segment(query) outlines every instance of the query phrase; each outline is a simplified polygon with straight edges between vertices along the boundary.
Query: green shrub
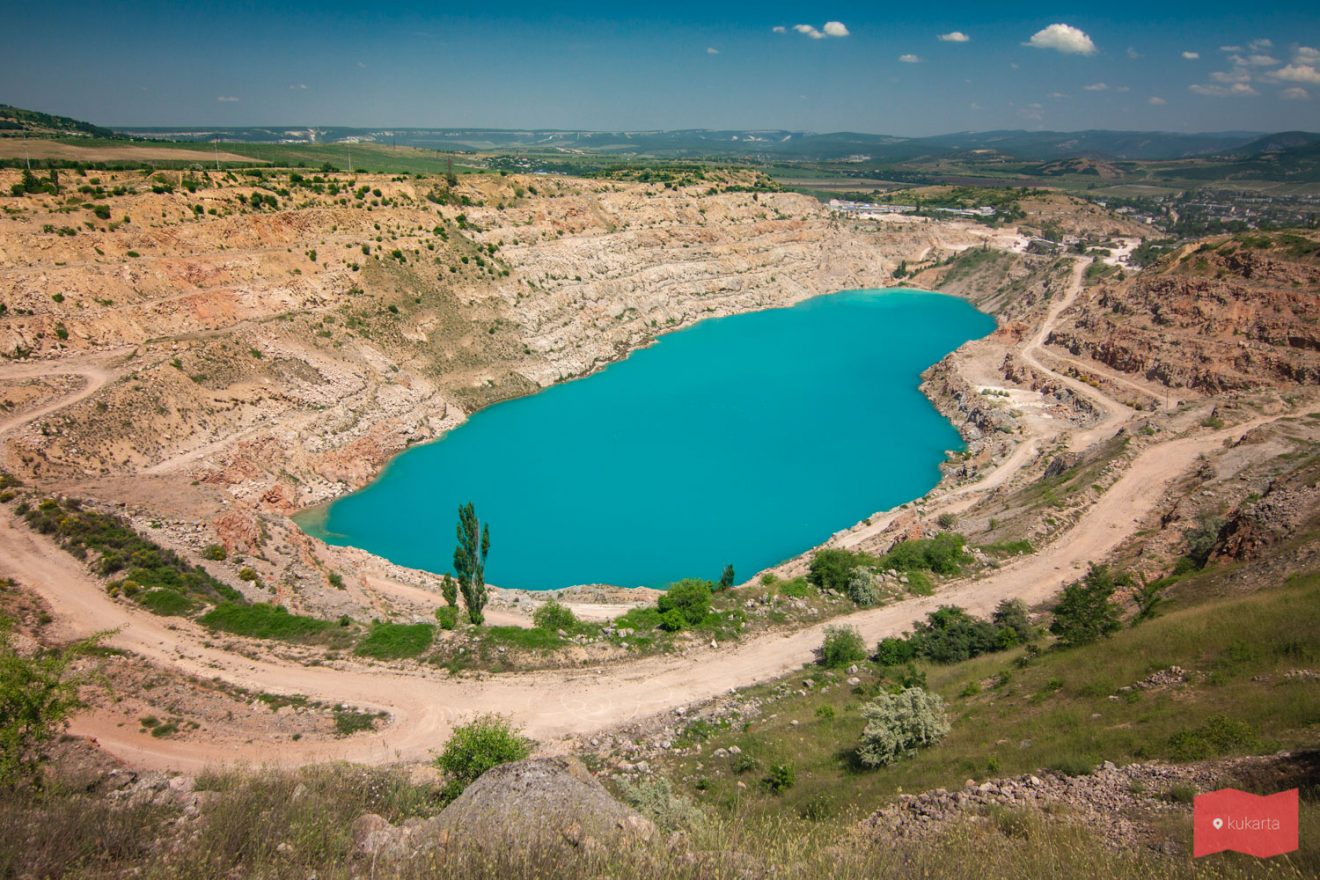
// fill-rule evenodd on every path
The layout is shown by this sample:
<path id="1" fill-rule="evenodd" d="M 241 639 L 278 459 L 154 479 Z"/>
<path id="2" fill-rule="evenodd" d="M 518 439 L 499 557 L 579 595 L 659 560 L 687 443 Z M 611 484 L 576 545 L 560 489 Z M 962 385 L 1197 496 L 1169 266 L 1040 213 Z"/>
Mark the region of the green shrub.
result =
<path id="1" fill-rule="evenodd" d="M 669 629 L 669 624 L 681 619 L 683 625 L 694 626 L 702 622 L 710 612 L 712 592 L 710 581 L 689 578 L 671 584 L 657 602 L 657 609 L 662 615 L 662 625 Z M 677 612 L 678 617 L 666 614 L 672 611 Z"/>
<path id="2" fill-rule="evenodd" d="M 1049 630 L 1056 637 L 1062 647 L 1074 647 L 1091 643 L 1108 636 L 1120 628 L 1119 608 L 1110 600 L 1117 586 L 1117 581 L 1106 566 L 1094 564 L 1083 580 L 1069 585 L 1064 589 L 1061 600 L 1054 610 L 1054 617 Z"/>
<path id="3" fill-rule="evenodd" d="M 416 657 L 424 652 L 431 646 L 434 635 L 434 626 L 428 623 L 406 624 L 375 622 L 367 636 L 363 638 L 355 648 L 355 655 L 385 660 Z"/>
<path id="4" fill-rule="evenodd" d="M 209 545 L 204 549 L 203 554 L 204 558 L 215 561 L 224 561 L 227 557 L 227 550 L 223 545 L 218 543 Z"/>
<path id="5" fill-rule="evenodd" d="M 495 766 L 525 759 L 530 754 L 533 742 L 526 738 L 503 717 L 492 714 L 477 716 L 471 721 L 456 728 L 435 763 L 449 778 L 447 794 L 456 796 L 483 773 Z"/>
<path id="6" fill-rule="evenodd" d="M 654 630 L 661 625 L 661 613 L 654 607 L 639 607 L 631 609 L 615 619 L 614 624 L 619 629 L 630 629 L 640 632 L 646 632 Z"/>
<path id="7" fill-rule="evenodd" d="M 883 666 L 895 666 L 910 662 L 915 659 L 917 655 L 915 642 L 905 637 L 886 637 L 879 642 L 876 652 L 876 660 Z"/>
<path id="8" fill-rule="evenodd" d="M 815 592 L 815 588 L 804 577 L 798 577 L 787 581 L 779 582 L 776 587 L 777 592 L 781 595 L 791 598 L 807 598 Z"/>
<path id="9" fill-rule="evenodd" d="M 744 752 L 737 757 L 732 766 L 733 771 L 739 774 L 748 772 L 754 770 L 759 766 L 759 762 L 750 753 Z"/>
<path id="10" fill-rule="evenodd" d="M 951 730 L 942 698 L 919 687 L 910 687 L 896 694 L 883 694 L 863 707 L 863 715 L 866 721 L 858 754 L 862 763 L 871 767 L 887 765 L 918 749 L 930 746 L 942 739 Z"/>
<path id="11" fill-rule="evenodd" d="M 918 571 L 912 571 L 907 573 L 907 588 L 909 593 L 916 596 L 931 596 L 934 592 L 934 586 L 932 581 L 925 573 Z"/>
<path id="12" fill-rule="evenodd" d="M 663 777 L 658 777 L 652 780 L 641 780 L 634 783 L 625 779 L 618 782 L 620 800 L 653 821 L 660 830 L 667 834 L 697 830 L 704 826 L 708 818 L 707 814 L 693 801 L 674 790 L 669 780 Z"/>
<path id="13" fill-rule="evenodd" d="M 855 628 L 847 626 L 830 626 L 826 628 L 821 651 L 822 664 L 830 668 L 841 668 L 865 659 L 866 655 L 865 646 L 861 636 Z"/>
<path id="14" fill-rule="evenodd" d="M 74 664 L 81 658 L 94 652 L 107 634 L 100 634 L 61 648 L 41 649 L 30 655 L 20 654 L 11 641 L 8 621 L 0 616 L 0 789 L 10 789 L 38 782 L 43 749 L 62 731 L 65 719 L 82 704 L 78 689 L 95 679 L 92 671 L 75 671 Z"/>
<path id="15" fill-rule="evenodd" d="M 939 663 L 954 663 L 1007 647 L 1014 643 L 1015 636 L 1003 637 L 993 623 L 972 616 L 958 606 L 944 606 L 928 614 L 926 620 L 915 625 L 909 639 L 914 643 L 915 655 Z"/>
<path id="16" fill-rule="evenodd" d="M 818 588 L 842 592 L 846 590 L 854 570 L 861 566 L 865 566 L 874 562 L 874 558 L 867 554 L 838 548 L 827 548 L 818 551 L 813 555 L 809 567 L 808 581 Z"/>
<path id="17" fill-rule="evenodd" d="M 540 629 L 555 631 L 560 630 L 570 631 L 576 626 L 578 622 L 572 610 L 552 598 L 536 610 L 533 615 L 533 621 L 536 627 Z"/>
<path id="18" fill-rule="evenodd" d="M 1213 715 L 1197 728 L 1178 732 L 1171 737 L 1169 747 L 1171 757 L 1178 761 L 1194 761 L 1247 751 L 1258 745 L 1258 739 L 1250 724 L 1224 715 Z"/>
<path id="19" fill-rule="evenodd" d="M 998 604 L 992 615 L 991 622 L 1002 633 L 1011 633 L 1016 643 L 1025 643 L 1030 641 L 1034 634 L 1025 605 L 1020 599 L 1005 599 Z"/>
<path id="20" fill-rule="evenodd" d="M 438 607 L 434 613 L 440 626 L 443 630 L 450 631 L 454 630 L 457 624 L 458 616 L 458 611 L 456 607 L 447 605 Z"/>
<path id="21" fill-rule="evenodd" d="M 762 785 L 773 794 L 780 794 L 795 785 L 796 779 L 794 768 L 789 764 L 777 764 L 771 766 L 762 781 Z"/>
<path id="22" fill-rule="evenodd" d="M 868 607 L 879 603 L 883 597 L 874 572 L 866 568 L 859 566 L 851 572 L 847 585 L 847 594 L 852 601 L 861 607 Z"/>
<path id="23" fill-rule="evenodd" d="M 929 539 L 919 539 L 900 541 L 884 556 L 878 562 L 879 568 L 903 571 L 929 571 L 942 575 L 953 575 L 961 572 L 961 567 L 972 559 L 965 551 L 966 538 L 962 535 L 952 532 L 944 532 Z"/>

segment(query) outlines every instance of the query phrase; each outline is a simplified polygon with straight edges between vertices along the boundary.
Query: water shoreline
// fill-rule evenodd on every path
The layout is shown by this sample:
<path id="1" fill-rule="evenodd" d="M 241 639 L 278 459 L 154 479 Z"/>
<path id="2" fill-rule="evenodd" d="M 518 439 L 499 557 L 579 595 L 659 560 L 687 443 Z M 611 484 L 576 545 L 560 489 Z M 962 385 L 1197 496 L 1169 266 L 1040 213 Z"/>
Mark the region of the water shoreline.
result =
<path id="1" fill-rule="evenodd" d="M 895 466 L 904 472 L 906 481 L 918 480 L 921 488 L 913 487 L 911 496 L 904 495 L 902 500 L 889 505 L 886 510 L 900 508 L 929 495 L 945 484 L 948 476 L 943 464 L 948 461 L 951 453 L 962 450 L 969 439 L 965 426 L 950 417 L 945 406 L 930 393 L 924 380 L 928 371 L 954 354 L 968 342 L 982 338 L 995 331 L 998 325 L 997 319 L 974 308 L 966 296 L 907 286 L 895 287 L 849 289 L 811 296 L 791 304 L 777 306 L 767 309 L 759 309 L 746 312 L 736 312 L 731 315 L 705 319 L 667 333 L 649 338 L 644 345 L 621 352 L 621 357 L 600 365 L 590 373 L 545 387 L 532 394 L 504 400 L 497 403 L 524 404 L 548 392 L 563 394 L 562 389 L 573 384 L 575 379 L 598 375 L 606 368 L 624 363 L 640 352 L 653 348 L 661 340 L 680 337 L 688 350 L 684 352 L 675 352 L 675 356 L 682 354 L 690 363 L 702 364 L 705 350 L 692 347 L 698 343 L 698 338 L 681 335 L 694 331 L 704 334 L 703 339 L 719 339 L 714 335 L 721 329 L 726 332 L 723 342 L 732 345 L 759 345 L 766 340 L 747 336 L 747 329 L 753 330 L 753 334 L 769 332 L 764 328 L 777 326 L 774 321 L 761 320 L 760 326 L 740 327 L 738 334 L 732 337 L 734 343 L 729 343 L 729 326 L 716 323 L 733 317 L 758 315 L 765 316 L 777 312 L 785 312 L 835 297 L 860 294 L 878 294 L 885 298 L 891 294 L 902 294 L 927 296 L 956 301 L 969 307 L 969 313 L 964 320 L 975 322 L 986 320 L 992 322 L 990 327 L 977 326 L 954 332 L 951 328 L 957 323 L 950 321 L 950 315 L 943 315 L 944 321 L 928 323 L 929 317 L 918 312 L 919 298 L 907 301 L 885 301 L 885 312 L 863 312 L 860 317 L 869 317 L 870 324 L 869 329 L 858 330 L 850 326 L 840 341 L 839 351 L 846 352 L 848 345 L 853 345 L 857 350 L 858 363 L 846 362 L 847 367 L 854 370 L 862 363 L 871 365 L 865 369 L 881 368 L 886 369 L 907 370 L 912 359 L 916 358 L 923 365 L 914 377 L 915 381 L 905 390 L 903 382 L 886 384 L 883 391 L 878 391 L 879 386 L 865 386 L 868 392 L 874 391 L 878 396 L 872 399 L 873 407 L 863 407 L 849 410 L 844 426 L 850 426 L 855 422 L 859 424 L 871 424 L 867 420 L 882 419 L 878 426 L 882 433 L 891 436 L 891 443 L 884 447 L 881 454 L 894 459 L 890 465 L 881 464 L 874 474 L 867 474 L 872 481 L 884 481 L 885 486 L 894 486 L 893 490 L 903 495 L 904 489 L 894 480 Z M 404 459 L 404 453 L 413 453 L 424 447 L 434 447 L 438 442 L 455 436 L 455 432 L 451 429 L 423 443 L 410 446 L 391 457 L 372 479 L 356 490 L 342 494 L 302 509 L 290 515 L 290 519 L 301 532 L 329 548 L 351 548 L 390 565 L 434 576 L 442 574 L 433 567 L 412 561 L 423 552 L 419 543 L 411 543 L 395 534 L 398 529 L 388 529 L 386 540 L 395 542 L 396 547 L 405 546 L 409 555 L 399 556 L 397 551 L 376 552 L 368 548 L 373 546 L 373 540 L 365 540 L 355 543 L 345 534 L 334 535 L 328 531 L 327 523 L 333 506 L 345 500 L 377 488 L 391 470 Z M 920 393 L 922 404 L 930 407 L 929 413 L 920 413 L 915 416 L 920 423 L 931 424 L 937 421 L 940 427 L 935 430 L 947 430 L 951 433 L 955 432 L 960 440 L 956 446 L 950 443 L 939 450 L 935 458 L 931 482 L 927 484 L 904 464 L 904 456 L 919 455 L 928 455 L 929 451 L 921 453 L 920 425 L 916 425 L 910 440 L 905 436 L 903 442 L 893 442 L 890 411 L 881 402 L 890 399 L 890 406 L 910 406 L 911 402 L 903 403 L 909 390 Z M 784 557 L 769 557 L 775 560 L 757 565 L 758 571 L 765 571 L 780 567 L 831 540 L 836 536 L 856 528 L 858 524 L 874 517 L 873 513 L 869 516 L 859 517 L 855 522 L 851 520 L 838 527 L 828 527 L 817 532 L 820 537 L 807 539 L 810 543 L 804 546 L 796 539 L 784 538 L 783 543 L 796 543 L 803 549 L 795 551 Z M 553 593 L 558 594 L 566 590 L 586 589 L 596 591 L 603 589 L 616 589 L 613 584 L 596 580 L 583 583 L 568 584 L 560 583 L 539 589 L 517 588 L 504 588 L 517 593 L 546 594 Z M 778 349 L 772 348 L 770 354 L 776 364 L 783 362 L 784 366 L 779 369 L 792 370 L 793 380 L 780 377 L 789 384 L 783 388 L 775 383 L 776 394 L 793 392 L 792 381 L 812 379 L 811 370 L 802 370 L 800 361 L 789 361 L 779 356 Z M 840 299 L 834 301 L 832 310 L 813 313 L 815 322 L 846 320 L 849 325 L 858 325 L 858 315 L 847 315 L 839 309 L 853 308 L 859 304 L 857 300 Z M 926 330 L 913 344 L 914 348 L 904 349 L 896 340 L 907 341 L 901 320 L 921 320 Z M 816 328 L 797 319 L 791 323 L 779 322 L 779 326 L 785 326 L 792 329 L 778 332 L 808 336 L 812 345 L 817 344 L 814 332 L 823 330 L 824 326 Z M 831 518 L 827 511 L 819 508 L 819 504 L 831 505 L 839 502 L 831 501 L 830 491 L 841 491 L 827 489 L 822 496 L 805 496 L 816 504 L 816 517 L 826 522 Z M 748 368 L 756 371 L 758 358 L 768 357 L 758 349 L 747 361 L 737 358 L 737 352 L 730 356 L 734 358 L 732 362 L 737 368 Z M 494 403 L 468 414 L 460 424 L 470 426 L 473 418 L 479 413 L 488 413 L 497 408 Z M 397 483 L 407 479 L 401 476 L 396 481 L 394 502 L 406 503 L 408 498 L 416 496 L 407 494 L 413 489 L 403 489 L 404 494 L 399 498 Z M 826 357 L 821 365 L 811 362 L 816 372 L 840 369 Z M 950 333 L 961 339 L 953 349 L 944 349 L 942 339 L 946 338 Z M 740 463 L 747 448 L 745 439 L 740 436 L 737 440 L 736 455 Z M 414 459 L 411 483 L 417 483 L 421 474 L 429 475 L 434 472 L 419 470 Z M 932 348 L 944 352 L 933 363 L 924 359 L 928 356 L 922 353 Z M 836 430 L 838 442 L 857 444 L 858 440 L 848 439 L 853 435 Z M 824 372 L 825 384 L 840 388 L 840 380 L 833 378 L 834 373 Z M 667 575 L 650 578 L 657 583 L 670 583 L 676 578 Z M 654 588 L 647 586 L 622 586 L 616 588 L 628 591 Z M 707 401 L 708 406 L 713 404 L 717 407 L 724 407 L 720 402 L 727 397 L 717 397 Z M 790 466 L 781 460 L 772 467 L 787 467 L 790 471 L 799 468 L 796 464 Z M 569 422 L 582 431 L 580 423 L 588 420 L 569 418 Z M 748 461 L 745 466 L 754 475 L 759 465 Z M 883 345 L 885 332 L 894 334 L 894 338 L 889 340 L 890 347 Z M 562 467 L 557 464 L 548 470 L 558 477 Z M 717 520 L 719 528 L 723 530 L 728 521 L 727 517 Z M 704 449 L 698 461 L 709 467 Z M 796 446 L 801 442 L 800 438 L 793 441 L 792 455 L 797 456 Z M 627 398 L 637 397 L 635 384 Z M 876 486 L 872 486 L 866 497 L 874 497 Z M 373 528 L 381 519 L 377 516 L 370 519 Z M 641 461 L 656 460 L 643 453 Z M 845 502 L 855 509 L 859 508 L 858 502 Z M 684 412 L 691 409 L 691 403 L 685 401 Z M 656 536 L 652 539 L 663 544 L 663 536 Z M 597 410 L 590 408 L 584 411 L 594 416 Z M 529 542 L 523 539 L 518 546 L 527 547 Z M 872 350 L 873 340 L 883 343 Z M 857 489 L 850 489 L 851 497 L 856 498 Z M 385 508 L 392 512 L 396 505 L 392 503 Z M 775 492 L 771 497 L 780 500 L 780 493 Z M 764 481 L 755 478 L 754 483 L 760 486 Z M 426 543 L 433 546 L 433 542 L 427 534 Z M 750 551 L 744 549 L 741 553 L 744 559 Z M 817 395 L 816 386 L 812 386 L 812 396 Z M 886 314 L 891 308 L 900 310 L 891 314 Z M 716 388 L 711 393 L 718 395 L 721 389 Z M 374 546 L 379 549 L 381 541 L 376 540 Z M 896 324 L 889 324 L 896 317 L 900 320 Z M 766 558 L 764 553 L 756 554 L 751 555 Z M 948 440 L 937 440 L 936 443 L 948 443 Z M 432 455 L 433 466 L 438 456 Z M 545 554 L 537 554 L 537 558 L 545 558 Z M 643 382 L 642 389 L 651 387 Z M 417 519 L 424 520 L 428 518 L 418 515 Z M 800 530 L 800 522 L 793 527 Z M 708 377 L 702 377 L 704 386 Z M 718 446 L 712 454 L 718 455 Z M 434 511 L 429 519 L 435 520 Z M 705 326 L 704 332 L 696 329 Z M 767 464 L 778 461 L 772 458 Z M 849 495 L 839 496 L 840 501 Z M 861 300 L 860 304 L 865 304 L 868 300 Z M 869 375 L 861 381 L 869 381 Z M 741 528 L 749 528 L 739 522 Z M 635 370 L 643 367 L 634 365 Z M 822 437 L 831 438 L 829 433 Z M 546 453 L 553 454 L 553 448 Z M 522 486 L 514 479 L 515 485 Z M 511 415 L 507 411 L 501 415 Z M 334 540 L 337 536 L 344 540 Z M 713 576 L 718 572 L 712 572 L 709 576 Z M 450 485 L 442 481 L 441 485 Z M 419 512 L 424 508 L 415 508 Z M 810 518 L 810 509 L 806 515 Z M 778 337 L 771 336 L 772 341 Z M 831 439 L 822 442 L 830 443 Z M 542 523 L 546 520 L 535 520 Z M 938 329 L 930 329 L 938 325 Z M 697 545 L 689 544 L 689 548 Z M 837 357 L 847 357 L 842 354 Z M 700 411 L 700 401 L 697 405 Z M 543 412 L 540 417 L 546 417 Z M 924 465 L 919 470 L 924 471 Z M 484 449 L 484 445 L 477 450 Z"/>

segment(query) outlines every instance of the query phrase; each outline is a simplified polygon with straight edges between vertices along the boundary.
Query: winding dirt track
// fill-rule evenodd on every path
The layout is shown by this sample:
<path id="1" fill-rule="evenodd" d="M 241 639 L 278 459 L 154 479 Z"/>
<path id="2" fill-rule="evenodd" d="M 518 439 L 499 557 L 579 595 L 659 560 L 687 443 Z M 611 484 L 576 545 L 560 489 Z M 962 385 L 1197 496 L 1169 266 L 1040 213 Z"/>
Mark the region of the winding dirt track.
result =
<path id="1" fill-rule="evenodd" d="M 6 509 L 0 515 L 0 576 L 14 577 L 46 598 L 56 611 L 61 628 L 68 636 L 115 628 L 112 644 L 179 671 L 262 691 L 303 695 L 329 702 L 341 702 L 390 712 L 392 722 L 377 733 L 328 742 L 211 743 L 160 740 L 92 712 L 75 719 L 73 732 L 95 737 L 106 750 L 138 766 L 187 770 L 226 764 L 296 765 L 336 758 L 371 763 L 422 760 L 442 744 L 457 719 L 488 710 L 509 715 L 542 741 L 583 735 L 779 676 L 812 660 L 823 635 L 824 623 L 789 634 L 768 634 L 740 643 L 683 656 L 631 662 L 605 668 L 502 675 L 481 680 L 448 679 L 442 673 L 359 666 L 341 670 L 272 659 L 255 660 L 207 646 L 209 634 L 191 622 L 157 616 L 113 601 L 83 566 L 43 536 L 31 532 Z M 1017 560 L 984 578 L 953 583 L 934 596 L 863 611 L 829 622 L 855 625 L 868 642 L 899 633 L 940 604 L 955 604 L 985 614 L 1004 598 L 1042 602 L 1130 536 L 1176 477 L 1192 465 L 1199 455 L 1269 419 L 1261 418 L 1249 424 L 1179 439 L 1148 448 L 1075 526 L 1038 554 Z M 1127 408 L 1080 382 L 1076 389 L 1106 410 L 1100 426 L 1083 432 L 1099 440 L 1121 423 Z M 1033 349 L 1042 342 L 1050 324 L 1076 295 L 1084 265 L 1078 268 L 1070 293 L 1051 309 L 1046 324 L 1029 345 Z"/>
<path id="2" fill-rule="evenodd" d="M 0 434 L 15 430 L 40 418 L 79 402 L 100 390 L 114 374 L 103 365 L 106 361 L 122 354 L 122 349 L 103 355 L 60 363 L 35 362 L 8 366 L 0 370 L 0 380 L 38 379 L 62 375 L 76 375 L 84 378 L 87 383 L 75 391 L 35 408 L 18 413 L 0 422 Z"/>

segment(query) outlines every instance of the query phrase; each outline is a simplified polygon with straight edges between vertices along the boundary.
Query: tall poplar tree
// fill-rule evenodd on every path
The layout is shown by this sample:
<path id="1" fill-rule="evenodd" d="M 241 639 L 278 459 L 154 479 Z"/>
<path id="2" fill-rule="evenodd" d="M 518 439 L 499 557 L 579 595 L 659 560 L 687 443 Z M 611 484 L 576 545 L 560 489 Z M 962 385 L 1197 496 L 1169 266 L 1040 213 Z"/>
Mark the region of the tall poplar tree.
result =
<path id="1" fill-rule="evenodd" d="M 473 502 L 458 507 L 459 519 L 456 530 L 458 542 L 454 552 L 453 565 L 468 612 L 469 619 L 475 626 L 484 622 L 483 610 L 487 602 L 487 591 L 484 579 L 484 567 L 490 544 L 489 526 L 480 523 L 476 515 Z"/>

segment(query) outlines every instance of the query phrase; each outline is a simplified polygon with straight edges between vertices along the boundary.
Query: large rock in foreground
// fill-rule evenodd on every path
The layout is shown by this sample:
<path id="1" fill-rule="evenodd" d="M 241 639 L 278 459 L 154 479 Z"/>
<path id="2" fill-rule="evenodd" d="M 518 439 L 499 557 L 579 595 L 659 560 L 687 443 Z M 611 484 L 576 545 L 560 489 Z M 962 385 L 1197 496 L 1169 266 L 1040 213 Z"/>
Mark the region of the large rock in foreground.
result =
<path id="1" fill-rule="evenodd" d="M 649 840 L 657 831 L 651 822 L 616 800 L 575 758 L 561 757 L 529 759 L 492 768 L 474 782 L 434 820 L 438 830 L 491 849 L 512 845 L 524 846 L 532 840 L 545 843 L 564 842 L 578 847 L 621 839 Z"/>
<path id="2" fill-rule="evenodd" d="M 396 827 L 375 813 L 359 816 L 351 829 L 354 857 L 360 859 L 393 861 L 455 848 L 473 848 L 489 852 L 524 850 L 530 845 L 580 847 L 586 849 L 650 840 L 656 832 L 654 824 L 618 801 L 573 757 L 531 759 L 499 766 L 486 772 L 438 815 L 426 819 L 414 818 Z"/>

